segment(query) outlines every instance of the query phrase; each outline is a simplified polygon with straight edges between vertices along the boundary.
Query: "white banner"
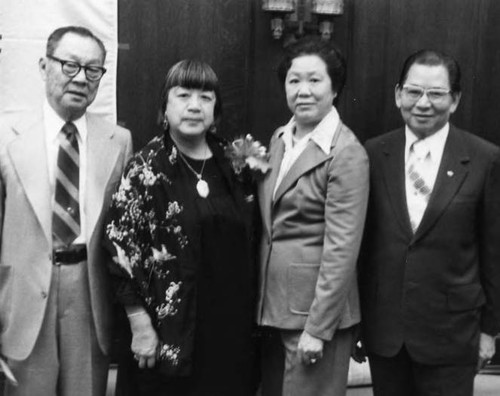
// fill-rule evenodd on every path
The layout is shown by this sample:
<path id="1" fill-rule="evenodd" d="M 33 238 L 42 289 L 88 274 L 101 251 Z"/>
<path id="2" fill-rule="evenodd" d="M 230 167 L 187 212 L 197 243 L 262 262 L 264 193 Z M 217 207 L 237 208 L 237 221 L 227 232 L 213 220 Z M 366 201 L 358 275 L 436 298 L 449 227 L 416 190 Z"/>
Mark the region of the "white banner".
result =
<path id="1" fill-rule="evenodd" d="M 87 27 L 104 42 L 107 50 L 106 67 L 108 71 L 102 79 L 97 97 L 88 111 L 104 115 L 112 122 L 116 122 L 116 80 L 118 37 L 118 0 L 0 0 L 0 114 L 22 111 L 39 105 L 44 96 L 43 84 L 38 68 L 38 61 L 44 55 L 47 38 L 52 31 L 59 27 L 70 25 L 75 25 Z"/>

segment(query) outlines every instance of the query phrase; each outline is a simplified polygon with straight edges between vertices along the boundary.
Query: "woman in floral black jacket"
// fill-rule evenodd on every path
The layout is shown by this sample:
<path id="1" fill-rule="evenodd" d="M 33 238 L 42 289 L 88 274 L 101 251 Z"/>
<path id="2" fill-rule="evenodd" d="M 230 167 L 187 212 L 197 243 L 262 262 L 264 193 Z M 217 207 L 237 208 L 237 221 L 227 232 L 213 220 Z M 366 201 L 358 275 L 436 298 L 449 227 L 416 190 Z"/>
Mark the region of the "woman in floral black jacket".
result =
<path id="1" fill-rule="evenodd" d="M 126 169 L 118 190 L 114 195 L 107 222 L 107 243 L 116 259 L 111 271 L 115 282 L 117 299 L 125 308 L 130 324 L 132 336 L 130 357 L 137 361 L 125 376 L 119 373 L 119 378 L 129 381 L 126 386 L 116 385 L 134 395 L 249 395 L 252 391 L 254 358 L 252 337 L 255 270 L 254 266 L 257 210 L 253 183 L 248 168 L 234 167 L 227 155 L 227 144 L 211 131 L 222 110 L 217 78 L 211 67 L 202 62 L 185 60 L 173 66 L 166 76 L 163 93 L 164 134 L 155 138 L 133 157 Z"/>

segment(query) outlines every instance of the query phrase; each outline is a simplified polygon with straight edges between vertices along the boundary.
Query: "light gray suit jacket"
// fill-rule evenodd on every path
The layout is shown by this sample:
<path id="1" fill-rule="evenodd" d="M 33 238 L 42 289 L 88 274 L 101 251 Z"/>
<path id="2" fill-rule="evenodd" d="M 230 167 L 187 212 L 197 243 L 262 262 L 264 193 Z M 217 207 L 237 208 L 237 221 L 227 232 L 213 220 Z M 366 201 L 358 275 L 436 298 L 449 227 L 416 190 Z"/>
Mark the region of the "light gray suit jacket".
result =
<path id="1" fill-rule="evenodd" d="M 41 327 L 47 303 L 52 270 L 52 196 L 49 181 L 45 137 L 41 110 L 30 113 L 25 113 L 0 119 L 0 337 L 1 353 L 11 359 L 22 360 L 29 356 L 33 348 Z M 132 151 L 131 135 L 129 131 L 105 121 L 100 117 L 87 114 L 87 166 L 85 208 L 87 230 L 88 270 L 91 304 L 97 337 L 103 353 L 109 352 L 111 323 L 110 290 L 105 259 L 106 255 L 101 243 L 103 231 L 103 213 L 107 207 L 115 186 Z"/>
<path id="2" fill-rule="evenodd" d="M 356 278 L 356 263 L 364 225 L 368 194 L 368 159 L 364 149 L 350 130 L 340 123 L 331 143 L 331 152 L 327 155 L 312 139 L 278 186 L 274 201 L 272 197 L 284 151 L 284 143 L 280 136 L 282 130 L 278 129 L 271 139 L 270 148 L 272 170 L 259 186 L 259 200 L 264 226 L 260 254 L 260 275 L 257 319 L 259 324 L 284 329 L 305 330 L 313 336 L 329 341 L 337 328 L 347 328 L 359 322 L 360 316 Z"/>

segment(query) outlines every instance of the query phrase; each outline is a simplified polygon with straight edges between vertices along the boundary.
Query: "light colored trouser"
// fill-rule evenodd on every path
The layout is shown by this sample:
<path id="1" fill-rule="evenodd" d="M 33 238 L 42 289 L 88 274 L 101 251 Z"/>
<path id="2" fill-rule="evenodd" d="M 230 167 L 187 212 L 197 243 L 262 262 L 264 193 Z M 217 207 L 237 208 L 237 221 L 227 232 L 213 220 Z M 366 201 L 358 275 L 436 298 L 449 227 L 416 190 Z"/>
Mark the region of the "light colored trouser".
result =
<path id="1" fill-rule="evenodd" d="M 5 396 L 104 396 L 106 391 L 108 368 L 108 358 L 104 356 L 100 349 L 96 338 L 90 306 L 90 302 L 86 261 L 71 265 L 53 266 L 52 278 L 45 317 L 37 341 L 31 354 L 26 360 L 20 361 L 9 360 L 9 363 L 19 383 L 17 387 L 6 385 Z"/>
<path id="2" fill-rule="evenodd" d="M 304 365 L 297 356 L 297 346 L 302 331 L 279 330 L 280 337 L 275 337 L 268 346 L 264 345 L 262 367 L 262 396 L 340 396 L 345 395 L 346 391 L 353 333 L 352 328 L 336 331 L 332 340 L 324 343 L 323 358 L 312 365 Z"/>

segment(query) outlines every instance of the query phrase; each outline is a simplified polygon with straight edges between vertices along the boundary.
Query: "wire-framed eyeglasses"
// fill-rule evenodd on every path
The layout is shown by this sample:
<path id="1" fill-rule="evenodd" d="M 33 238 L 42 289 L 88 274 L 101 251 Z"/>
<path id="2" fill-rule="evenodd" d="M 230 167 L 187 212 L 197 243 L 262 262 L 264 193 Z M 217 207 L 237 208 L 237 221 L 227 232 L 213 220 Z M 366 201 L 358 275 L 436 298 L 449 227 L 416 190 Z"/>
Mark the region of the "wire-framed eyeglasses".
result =
<path id="1" fill-rule="evenodd" d="M 47 55 L 47 59 L 48 58 L 57 62 L 61 63 L 61 69 L 64 74 L 69 77 L 75 77 L 83 68 L 85 73 L 86 78 L 90 81 L 96 81 L 100 80 L 106 71 L 105 67 L 98 66 L 86 65 L 82 65 L 74 61 L 64 60 L 51 55 Z"/>
<path id="2" fill-rule="evenodd" d="M 452 91 L 448 89 L 440 88 L 426 88 L 419 86 L 415 85 L 405 84 L 402 88 L 403 95 L 408 101 L 416 102 L 425 94 L 429 100 L 434 103 L 442 103 L 445 99 Z"/>

